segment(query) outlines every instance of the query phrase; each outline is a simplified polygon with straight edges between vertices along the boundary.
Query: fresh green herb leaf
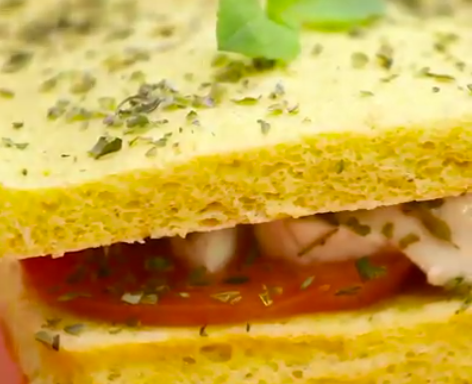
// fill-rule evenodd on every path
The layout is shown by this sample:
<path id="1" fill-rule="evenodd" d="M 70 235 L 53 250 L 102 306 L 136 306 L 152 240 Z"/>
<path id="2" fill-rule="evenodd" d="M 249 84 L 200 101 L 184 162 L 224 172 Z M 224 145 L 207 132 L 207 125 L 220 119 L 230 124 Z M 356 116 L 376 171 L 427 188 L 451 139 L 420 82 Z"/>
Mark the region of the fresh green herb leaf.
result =
<path id="1" fill-rule="evenodd" d="M 304 24 L 315 28 L 332 30 L 347 29 L 370 22 L 383 15 L 386 9 L 386 0 L 267 0 L 265 10 L 259 0 L 220 0 L 218 13 L 217 32 L 218 50 L 239 53 L 252 58 L 262 57 L 268 59 L 287 61 L 293 60 L 300 53 L 299 30 Z"/>
<path id="2" fill-rule="evenodd" d="M 262 57 L 268 59 L 286 61 L 293 60 L 300 52 L 301 48 L 297 30 L 285 25 L 279 24 L 268 17 L 258 0 L 220 0 L 218 12 L 217 31 L 218 50 L 239 53 L 252 58 Z"/>
<path id="3" fill-rule="evenodd" d="M 386 9 L 386 5 L 384 0 L 267 0 L 267 13 L 272 20 L 293 27 L 303 24 L 307 24 L 318 28 L 337 29 L 344 29 L 368 22 L 383 15 Z"/>

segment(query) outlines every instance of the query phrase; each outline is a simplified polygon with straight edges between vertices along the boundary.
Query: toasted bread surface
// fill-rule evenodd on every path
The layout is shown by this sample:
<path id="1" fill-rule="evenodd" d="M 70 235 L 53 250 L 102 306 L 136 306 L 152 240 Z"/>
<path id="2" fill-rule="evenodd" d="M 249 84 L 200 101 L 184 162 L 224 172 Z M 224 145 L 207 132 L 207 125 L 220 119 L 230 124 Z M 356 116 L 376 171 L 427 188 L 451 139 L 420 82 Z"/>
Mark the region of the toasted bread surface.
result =
<path id="1" fill-rule="evenodd" d="M 345 313 L 312 315 L 264 324 L 242 324 L 224 327 L 190 328 L 150 328 L 114 326 L 69 316 L 46 307 L 36 300 L 33 294 L 22 285 L 19 262 L 4 262 L 0 263 L 0 299 L 5 305 L 5 322 L 12 341 L 13 350 L 31 384 L 163 384 L 266 383 L 367 383 L 465 383 L 472 377 L 471 352 L 472 335 L 469 331 L 472 324 L 472 313 L 460 300 L 428 295 L 402 296 L 370 309 Z M 35 335 L 40 331 L 52 337 L 59 335 L 58 351 L 38 340 Z"/>
<path id="2" fill-rule="evenodd" d="M 471 5 L 461 1 L 454 16 L 436 16 L 421 20 L 412 12 L 391 5 L 388 17 L 357 36 L 345 33 L 323 33 L 307 29 L 302 32 L 303 54 L 287 67 L 254 73 L 254 66 L 238 57 L 216 58 L 215 25 L 216 1 L 208 0 L 73 1 L 70 9 L 54 8 L 49 1 L 36 13 L 38 3 L 32 0 L 3 19 L 10 31 L 2 41 L 0 128 L 0 255 L 20 257 L 54 254 L 124 241 L 139 241 L 146 237 L 160 237 L 270 220 L 287 216 L 296 217 L 320 212 L 368 208 L 414 200 L 456 195 L 468 191 L 472 178 L 472 106 L 470 69 L 472 30 L 468 23 Z M 166 105 L 122 125 L 111 117 L 115 107 L 135 95 L 142 83 L 155 84 L 163 80 L 167 92 L 175 88 L 174 98 L 164 97 Z M 114 142 L 109 154 L 101 157 L 97 144 L 104 136 Z M 228 83 L 228 67 L 245 68 L 239 81 Z M 191 107 L 169 108 L 178 98 L 187 96 L 196 102 Z M 208 104 L 210 89 L 217 82 L 223 96 L 215 98 L 216 107 Z M 385 67 L 385 47 L 394 60 L 390 69 Z M 41 24 L 41 14 L 63 26 Z M 25 28 L 32 19 L 37 25 L 32 31 Z M 284 93 L 274 100 L 270 95 L 283 89 Z"/>

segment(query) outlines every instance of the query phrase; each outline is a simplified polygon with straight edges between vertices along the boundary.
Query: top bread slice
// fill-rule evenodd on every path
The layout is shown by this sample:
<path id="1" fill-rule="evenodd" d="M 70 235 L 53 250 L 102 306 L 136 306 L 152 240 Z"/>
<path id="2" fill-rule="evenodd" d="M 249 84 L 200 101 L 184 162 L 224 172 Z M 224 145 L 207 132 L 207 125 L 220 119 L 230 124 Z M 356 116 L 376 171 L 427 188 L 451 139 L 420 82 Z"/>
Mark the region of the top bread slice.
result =
<path id="1" fill-rule="evenodd" d="M 355 33 L 327 33 L 306 29 L 302 33 L 303 54 L 290 65 L 265 71 L 255 70 L 253 64 L 237 56 L 217 57 L 215 36 L 216 2 L 209 0 L 74 1 L 71 9 L 58 11 L 53 2 L 44 2 L 39 14 L 59 23 L 66 30 L 52 31 L 34 11 L 39 3 L 32 0 L 2 18 L 8 30 L 1 42 L 1 58 L 4 62 L 0 76 L 0 255 L 21 258 L 70 251 L 125 241 L 139 241 L 144 238 L 179 235 L 248 223 L 256 223 L 288 216 L 297 217 L 321 212 L 369 208 L 415 200 L 457 195 L 466 192 L 472 183 L 472 50 L 471 5 L 458 1 L 455 13 L 419 19 L 415 13 L 391 4 L 388 17 L 371 27 Z M 150 129 L 108 125 L 103 120 L 117 104 L 136 94 L 141 83 L 154 84 L 163 81 L 166 88 L 176 88 L 178 95 L 198 96 L 200 107 L 166 110 L 161 107 L 147 114 Z M 101 136 L 123 139 L 120 151 L 95 159 L 89 153 Z M 216 106 L 210 105 L 207 96 L 217 79 L 219 83 Z M 39 27 L 26 33 L 25 28 L 32 17 Z M 243 78 L 228 84 L 228 76 L 237 74 L 238 67 Z"/>

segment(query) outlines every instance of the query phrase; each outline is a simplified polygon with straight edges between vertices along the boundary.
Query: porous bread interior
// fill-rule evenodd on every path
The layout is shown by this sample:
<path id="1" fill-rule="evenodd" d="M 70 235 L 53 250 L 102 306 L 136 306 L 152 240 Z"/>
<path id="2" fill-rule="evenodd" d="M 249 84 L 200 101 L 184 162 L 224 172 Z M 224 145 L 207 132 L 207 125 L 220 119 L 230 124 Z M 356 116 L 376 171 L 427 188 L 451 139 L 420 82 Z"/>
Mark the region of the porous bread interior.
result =
<path id="1" fill-rule="evenodd" d="M 472 98 L 469 91 L 472 35 L 470 3 L 460 2 L 456 14 L 421 20 L 391 4 L 389 17 L 367 30 L 361 37 L 304 30 L 302 36 L 303 54 L 286 68 L 257 74 L 237 83 L 223 84 L 227 92 L 217 107 L 197 110 L 199 125 L 188 121 L 188 109 L 152 112 L 149 119 L 169 121 L 142 133 L 125 134 L 125 128 L 107 127 L 101 118 L 75 122 L 67 121 L 67 114 L 51 121 L 46 114 L 59 98 L 67 98 L 72 106 L 102 113 L 98 99 L 111 96 L 118 102 L 135 93 L 142 77 L 152 84 L 167 78 L 182 94 L 207 94 L 201 85 L 222 69 L 210 64 L 215 55 L 215 1 L 175 0 L 153 0 L 96 2 L 100 20 L 89 33 L 59 32 L 39 44 L 19 41 L 15 35 L 35 13 L 38 2 L 32 0 L 4 19 L 12 34 L 2 40 L 4 59 L 9 49 L 29 49 L 35 53 L 29 65 L 15 73 L 0 73 L 1 86 L 12 90 L 15 96 L 0 103 L 0 137 L 6 138 L 0 148 L 0 256 L 28 257 L 49 254 L 60 255 L 68 251 L 151 237 L 178 235 L 247 223 L 256 223 L 287 216 L 297 217 L 321 212 L 368 208 L 414 200 L 456 195 L 468 190 L 472 181 Z M 104 133 L 124 138 L 123 150 L 95 161 L 87 153 Z M 267 108 L 275 102 L 267 96 L 281 83 L 286 92 L 282 99 L 300 108 L 297 114 L 270 115 Z M 83 69 L 96 77 L 96 85 L 84 95 L 70 91 Z M 387 42 L 393 47 L 394 63 L 390 70 L 380 67 L 376 55 L 380 45 Z M 370 59 L 364 68 L 353 68 L 352 55 L 362 50 Z M 262 97 L 255 105 L 240 105 L 233 100 L 249 96 Z M 454 78 L 418 76 L 422 67 Z M 59 73 L 56 86 L 44 91 L 39 86 Z M 58 18 L 48 1 L 39 14 Z M 135 26 L 128 37 L 115 38 L 123 27 Z M 435 48 L 447 36 L 457 36 L 446 41 L 446 51 Z M 272 127 L 266 134 L 260 128 L 260 118 Z M 175 27 L 171 38 L 161 31 Z M 324 48 L 317 55 L 312 53 L 315 46 Z M 23 150 L 13 144 L 29 143 Z M 25 123 L 20 130 L 15 122 Z"/>
<path id="2" fill-rule="evenodd" d="M 450 298 L 423 295 L 398 297 L 379 306 L 355 312 L 306 316 L 267 324 L 252 324 L 248 331 L 247 324 L 225 327 L 207 327 L 203 335 L 199 328 L 122 328 L 71 317 L 47 308 L 36 300 L 31 290 L 22 286 L 19 262 L 4 260 L 0 265 L 0 301 L 5 303 L 5 323 L 11 337 L 13 349 L 30 384 L 235 384 L 243 382 L 250 384 L 304 383 L 308 384 L 373 383 L 391 384 L 422 383 L 447 384 L 468 382 L 472 376 L 472 332 L 472 311 L 463 308 L 463 302 Z M 41 329 L 61 338 L 58 352 L 35 340 L 35 333 Z M 77 335 L 66 333 L 64 327 L 83 323 L 83 331 Z"/>

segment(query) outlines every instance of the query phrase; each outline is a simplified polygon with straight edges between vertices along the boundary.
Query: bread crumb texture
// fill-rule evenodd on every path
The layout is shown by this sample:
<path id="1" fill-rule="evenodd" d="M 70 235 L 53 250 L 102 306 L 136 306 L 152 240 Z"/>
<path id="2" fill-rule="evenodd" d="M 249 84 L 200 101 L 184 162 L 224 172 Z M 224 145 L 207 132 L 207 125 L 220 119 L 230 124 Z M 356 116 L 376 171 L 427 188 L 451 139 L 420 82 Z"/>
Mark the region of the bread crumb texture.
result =
<path id="1" fill-rule="evenodd" d="M 170 236 L 292 216 L 297 217 L 320 212 L 367 208 L 407 201 L 457 195 L 468 190 L 472 180 L 472 100 L 470 3 L 457 1 L 456 12 L 419 19 L 413 11 L 391 5 L 388 18 L 359 34 L 302 32 L 303 54 L 286 68 L 263 70 L 261 66 L 237 57 L 216 55 L 214 0 L 147 0 L 71 1 L 67 7 L 58 7 L 55 1 L 29 1 L 1 13 L 0 130 L 0 255 L 26 257 L 47 254 L 60 255 L 68 251 L 151 237 Z"/>
<path id="2" fill-rule="evenodd" d="M 6 305 L 6 326 L 11 336 L 13 349 L 31 384 L 237 384 L 241 383 L 258 384 L 307 383 L 311 384 L 354 383 L 398 384 L 409 383 L 468 383 L 472 376 L 471 353 L 472 333 L 472 313 L 458 300 L 424 295 L 399 297 L 383 305 L 360 311 L 327 315 L 313 315 L 265 324 L 241 325 L 226 327 L 188 328 L 144 328 L 115 327 L 68 316 L 43 306 L 22 285 L 18 262 L 2 262 L 0 266 L 0 298 Z M 59 351 L 34 339 L 39 330 L 53 336 L 59 335 Z"/>

